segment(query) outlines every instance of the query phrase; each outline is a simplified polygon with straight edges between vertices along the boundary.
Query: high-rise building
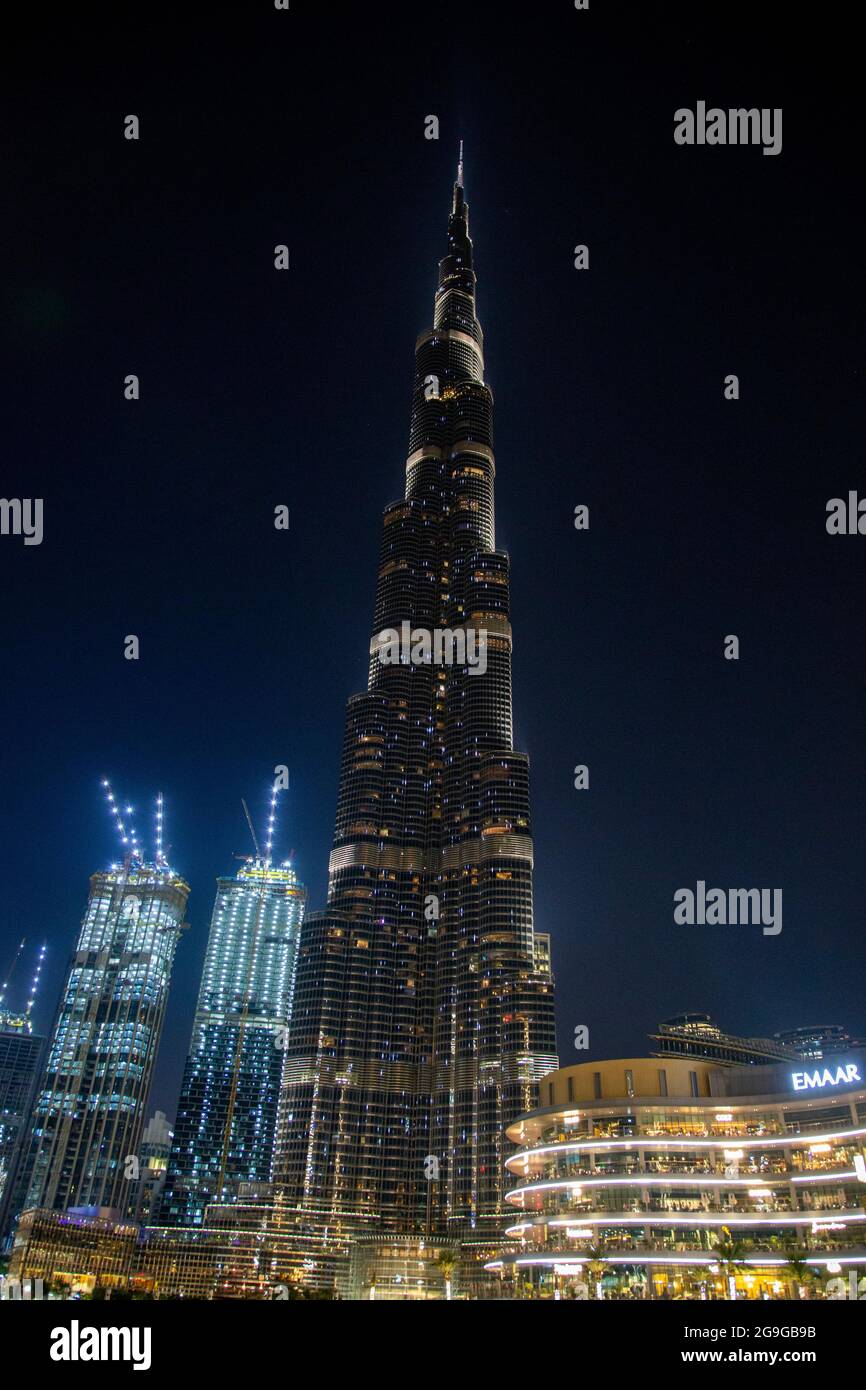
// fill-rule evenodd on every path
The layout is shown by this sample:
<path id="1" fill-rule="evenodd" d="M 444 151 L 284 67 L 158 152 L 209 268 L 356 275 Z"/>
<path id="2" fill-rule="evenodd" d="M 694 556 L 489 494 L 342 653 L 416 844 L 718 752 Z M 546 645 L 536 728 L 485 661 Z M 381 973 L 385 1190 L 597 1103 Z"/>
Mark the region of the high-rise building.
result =
<path id="1" fill-rule="evenodd" d="M 173 1137 L 173 1131 L 164 1112 L 157 1110 L 143 1129 L 139 1149 L 139 1174 L 132 1213 L 136 1222 L 143 1223 L 153 1220 L 159 1210 L 166 1179 Z"/>
<path id="2" fill-rule="evenodd" d="M 129 854 L 123 864 L 91 876 L 88 903 L 64 983 L 47 1056 L 46 1072 L 37 1091 L 28 1161 L 25 1206 L 63 1210 L 73 1207 L 109 1208 L 125 1214 L 136 1192 L 124 1160 L 139 1156 L 139 1141 L 162 1027 L 176 947 L 182 930 L 189 888 L 158 853 L 154 863 Z"/>
<path id="3" fill-rule="evenodd" d="M 866 1046 L 863 1040 L 852 1037 L 843 1025 L 835 1024 L 822 1024 L 824 1025 L 802 1026 L 778 1032 L 773 1037 L 785 1047 L 793 1049 L 803 1058 L 820 1060 L 827 1057 L 836 1055 L 853 1047 L 862 1047 Z"/>
<path id="4" fill-rule="evenodd" d="M 821 1025 L 793 1028 L 775 1033 L 773 1037 L 744 1037 L 725 1033 L 713 1022 L 708 1013 L 688 1012 L 664 1020 L 650 1037 L 656 1045 L 652 1055 L 660 1057 L 694 1058 L 729 1066 L 760 1065 L 765 1062 L 801 1058 L 819 1060 L 865 1044 L 852 1036 L 843 1025 Z"/>
<path id="5" fill-rule="evenodd" d="M 170 1224 L 199 1225 L 208 1202 L 229 1198 L 239 1182 L 269 1181 L 271 1174 L 275 1126 L 291 1000 L 291 984 L 306 893 L 291 867 L 273 867 L 268 860 L 258 859 L 243 866 L 234 878 L 219 878 L 188 1059 L 185 1067 L 161 1216 Z"/>
<path id="6" fill-rule="evenodd" d="M 495 545 L 492 396 L 484 377 L 483 339 L 475 308 L 475 278 L 461 155 L 431 326 L 417 340 L 404 498 L 385 509 L 367 691 L 349 700 L 326 910 L 306 918 L 301 934 L 274 1175 L 299 1223 L 349 1240 L 360 1231 L 430 1234 L 481 1243 L 499 1229 L 504 1200 L 505 1126 L 534 1100 L 538 1079 L 557 1065 L 548 939 L 534 932 L 528 758 L 513 747 L 508 555 Z"/>
<path id="7" fill-rule="evenodd" d="M 776 1040 L 764 1037 L 745 1037 L 725 1033 L 713 1022 L 709 1014 L 700 1012 L 687 1012 L 670 1018 L 660 1023 L 656 1032 L 649 1035 L 655 1046 L 652 1055 L 659 1057 L 693 1058 L 728 1066 L 757 1065 L 770 1061 L 796 1058 L 801 1054 L 792 1042 L 782 1041 L 782 1035 L 776 1034 Z"/>
<path id="8" fill-rule="evenodd" d="M 33 1033 L 29 1014 L 0 1010 L 0 1249 L 8 1237 L 10 1223 L 16 1215 L 14 1196 L 21 1155 L 29 1137 L 29 1123 L 36 1085 L 39 1078 L 45 1038 Z"/>

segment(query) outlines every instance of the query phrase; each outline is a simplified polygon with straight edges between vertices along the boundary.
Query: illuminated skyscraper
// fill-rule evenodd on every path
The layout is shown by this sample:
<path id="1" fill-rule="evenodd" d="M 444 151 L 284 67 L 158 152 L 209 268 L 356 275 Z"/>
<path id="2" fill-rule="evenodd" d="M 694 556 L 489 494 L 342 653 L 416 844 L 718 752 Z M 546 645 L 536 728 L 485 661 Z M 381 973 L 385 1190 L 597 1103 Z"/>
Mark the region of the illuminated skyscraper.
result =
<path id="1" fill-rule="evenodd" d="M 557 1065 L 548 939 L 534 932 L 528 758 L 513 749 L 508 555 L 495 547 L 493 498 L 492 395 L 484 379 L 483 338 L 475 310 L 475 279 L 461 156 L 431 327 L 418 338 L 404 498 L 385 509 L 367 691 L 349 700 L 326 910 L 306 918 L 301 935 L 274 1176 L 300 1226 L 350 1240 L 360 1231 L 426 1233 L 476 1241 L 496 1237 L 504 1204 L 505 1125 L 535 1101 L 537 1079 Z M 397 654 L 393 635 L 409 631 L 412 641 Z"/>
<path id="2" fill-rule="evenodd" d="M 230 1199 L 238 1182 L 270 1180 L 275 1128 L 297 941 L 306 895 L 291 867 L 273 867 L 267 859 L 246 863 L 234 878 L 219 878 L 189 1054 L 185 1068 L 162 1208 L 162 1220 L 168 1224 L 197 1225 L 209 1200 Z"/>
<path id="3" fill-rule="evenodd" d="M 140 1167 L 134 1206 L 132 1213 L 136 1221 L 142 1223 L 152 1220 L 160 1208 L 173 1137 L 173 1132 L 163 1111 L 156 1111 L 143 1129 L 140 1144 Z"/>
<path id="4" fill-rule="evenodd" d="M 105 1207 L 126 1213 L 135 1199 L 134 1168 L 126 1160 L 138 1158 L 141 1131 L 163 1024 L 176 947 L 182 931 L 189 887 L 170 867 L 163 851 L 164 804 L 161 794 L 156 801 L 154 854 L 151 861 L 143 853 L 132 821 L 133 807 L 119 805 L 107 780 L 101 784 L 123 848 L 124 860 L 91 877 L 88 903 L 64 982 L 33 1109 L 32 1131 L 20 1175 L 21 1208 Z"/>
<path id="5" fill-rule="evenodd" d="M 25 1207 L 102 1207 L 125 1212 L 136 1191 L 124 1160 L 139 1153 L 139 1142 L 162 1028 L 175 952 L 184 923 L 189 887 L 166 863 L 160 852 L 152 863 L 130 853 L 123 865 L 92 875 L 87 907 L 64 983 L 48 1052 L 46 1073 L 36 1094 Z"/>
<path id="6" fill-rule="evenodd" d="M 19 1011 L 5 1007 L 10 978 L 21 958 L 27 940 L 22 940 L 0 992 L 0 1250 L 6 1242 L 20 1210 L 23 1166 L 22 1160 L 28 1148 L 32 1107 L 36 1086 L 41 1074 L 45 1038 L 33 1033 L 31 1017 L 46 953 L 45 945 L 39 950 L 26 1007 Z"/>
<path id="7" fill-rule="evenodd" d="M 45 1038 L 32 1033 L 29 1018 L 0 1009 L 0 1249 L 7 1236 L 10 1220 L 16 1216 L 14 1198 L 20 1159 L 29 1137 L 28 1127 L 35 1088 L 38 1080 Z"/>

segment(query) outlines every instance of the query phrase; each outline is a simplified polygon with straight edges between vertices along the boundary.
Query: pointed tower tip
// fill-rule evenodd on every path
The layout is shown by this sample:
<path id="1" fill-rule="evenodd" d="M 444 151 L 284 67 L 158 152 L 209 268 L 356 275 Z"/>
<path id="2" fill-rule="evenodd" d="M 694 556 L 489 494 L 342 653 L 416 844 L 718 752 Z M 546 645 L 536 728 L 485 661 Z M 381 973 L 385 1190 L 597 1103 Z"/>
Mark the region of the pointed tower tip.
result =
<path id="1" fill-rule="evenodd" d="M 459 143 L 459 156 L 457 172 L 457 187 L 464 188 L 464 169 L 463 146 L 462 138 Z"/>

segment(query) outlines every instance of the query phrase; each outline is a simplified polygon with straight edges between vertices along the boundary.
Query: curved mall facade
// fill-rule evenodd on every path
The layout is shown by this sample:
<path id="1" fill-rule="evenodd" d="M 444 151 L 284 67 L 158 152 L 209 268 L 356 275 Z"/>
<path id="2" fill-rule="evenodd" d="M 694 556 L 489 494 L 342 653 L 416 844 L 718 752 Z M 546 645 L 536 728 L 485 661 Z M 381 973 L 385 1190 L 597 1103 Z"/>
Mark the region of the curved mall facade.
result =
<path id="1" fill-rule="evenodd" d="M 506 1200 L 514 1210 L 503 1253 L 489 1265 L 522 1296 L 631 1297 L 800 1297 L 819 1290 L 839 1298 L 866 1292 L 866 1052 L 856 1049 L 822 1061 L 789 1061 L 767 1066 L 719 1067 L 689 1059 L 628 1059 L 563 1067 L 541 1080 L 543 1106 L 519 1118 L 506 1132 L 517 1148 L 505 1164 L 512 1181 Z"/>

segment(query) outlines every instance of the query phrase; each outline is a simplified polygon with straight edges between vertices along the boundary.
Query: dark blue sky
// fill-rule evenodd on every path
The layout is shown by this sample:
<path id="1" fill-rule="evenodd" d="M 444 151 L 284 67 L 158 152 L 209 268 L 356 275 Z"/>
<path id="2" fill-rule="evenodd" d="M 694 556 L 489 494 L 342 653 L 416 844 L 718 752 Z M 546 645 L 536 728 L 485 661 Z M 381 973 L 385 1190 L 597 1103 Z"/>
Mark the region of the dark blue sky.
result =
<path id="1" fill-rule="evenodd" d="M 364 687 L 382 507 L 402 494 L 414 336 L 429 324 L 458 138 L 463 137 L 488 373 L 496 401 L 497 541 L 512 553 L 516 744 L 532 756 L 537 927 L 553 932 L 562 1059 L 571 1061 L 574 1026 L 589 1024 L 592 1057 L 640 1054 L 656 1021 L 683 1008 L 709 1009 L 729 1029 L 754 1034 L 829 1019 L 863 1033 L 864 730 L 862 604 L 866 537 L 827 537 L 826 500 L 866 486 L 863 457 L 861 160 L 839 55 L 780 29 L 766 43 L 744 9 L 725 7 L 726 28 L 697 34 L 687 10 L 541 4 L 510 18 L 498 7 L 293 4 L 287 15 L 260 4 L 225 21 L 209 6 L 187 30 L 149 7 L 76 33 L 50 22 L 14 52 L 2 135 L 7 213 L 4 290 L 5 495 L 45 498 L 44 544 L 1 536 L 2 962 L 22 934 L 50 943 L 39 1020 L 47 1026 L 86 899 L 88 876 L 118 855 L 98 784 L 105 773 L 135 806 L 164 791 L 173 861 L 193 885 L 153 1100 L 173 1114 L 217 878 L 250 848 L 240 797 L 262 816 L 274 764 L 291 766 L 279 831 L 317 908 L 324 900 L 346 698 Z M 700 879 L 717 886 L 783 888 L 784 932 L 674 925 L 673 892 Z M 676 147 L 672 113 L 697 103 L 784 108 L 783 150 Z M 123 660 L 124 634 L 141 636 L 141 661 Z M 273 271 L 273 246 L 290 245 L 291 271 Z M 143 399 L 124 402 L 123 378 L 138 373 Z M 740 662 L 722 659 L 725 634 L 741 637 Z M 141 141 L 123 140 L 124 115 L 141 117 Z M 590 791 L 573 790 L 574 764 L 590 765 Z M 273 530 L 275 504 L 291 507 L 291 531 Z M 573 270 L 575 243 L 590 245 L 590 271 Z M 742 399 L 723 400 L 723 377 L 738 373 Z M 590 531 L 572 528 L 577 503 L 591 507 Z M 442 122 L 439 142 L 423 139 L 429 113 Z"/>

